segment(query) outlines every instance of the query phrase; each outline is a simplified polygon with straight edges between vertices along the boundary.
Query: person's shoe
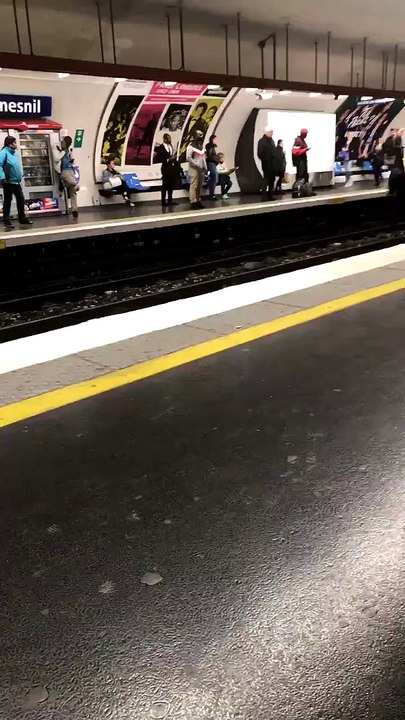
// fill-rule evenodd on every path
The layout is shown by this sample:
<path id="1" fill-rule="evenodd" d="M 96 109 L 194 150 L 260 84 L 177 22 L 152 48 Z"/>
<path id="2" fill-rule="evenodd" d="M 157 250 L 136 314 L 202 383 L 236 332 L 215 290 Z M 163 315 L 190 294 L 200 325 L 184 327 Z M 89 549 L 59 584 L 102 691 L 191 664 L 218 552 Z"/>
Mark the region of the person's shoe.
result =
<path id="1" fill-rule="evenodd" d="M 177 206 L 179 203 L 173 200 L 171 201 L 170 202 L 169 200 L 168 205 L 173 206 Z"/>
<path id="2" fill-rule="evenodd" d="M 190 209 L 194 210 L 199 209 L 200 209 L 201 204 L 198 202 L 193 202 L 192 204 L 191 202 Z"/>
<path id="3" fill-rule="evenodd" d="M 219 199 L 218 196 L 214 195 L 210 195 L 212 196 L 209 196 L 209 200 L 211 201 L 215 201 Z"/>
<path id="4" fill-rule="evenodd" d="M 78 211 L 72 211 L 72 214 L 73 218 L 77 219 L 78 217 Z"/>
<path id="5" fill-rule="evenodd" d="M 133 208 L 135 207 L 135 202 L 131 201 L 130 200 L 129 205 L 132 209 Z"/>
<path id="6" fill-rule="evenodd" d="M 22 221 L 19 221 L 20 226 L 26 227 L 31 226 L 33 225 L 33 221 L 28 218 L 26 218 Z"/>
<path id="7" fill-rule="evenodd" d="M 10 231 L 16 228 L 15 227 L 10 221 L 6 221 L 8 222 L 4 222 L 4 226 L 6 231 Z"/>
<path id="8" fill-rule="evenodd" d="M 226 199 L 225 200 L 229 199 L 229 195 L 226 193 L 222 195 L 222 199 Z"/>

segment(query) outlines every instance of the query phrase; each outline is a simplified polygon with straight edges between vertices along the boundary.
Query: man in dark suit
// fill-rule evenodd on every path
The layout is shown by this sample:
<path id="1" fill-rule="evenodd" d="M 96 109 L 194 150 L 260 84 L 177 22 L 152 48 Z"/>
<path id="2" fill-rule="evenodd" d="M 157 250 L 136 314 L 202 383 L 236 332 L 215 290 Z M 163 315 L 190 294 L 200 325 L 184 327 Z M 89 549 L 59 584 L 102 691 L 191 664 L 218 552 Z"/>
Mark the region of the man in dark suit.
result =
<path id="1" fill-rule="evenodd" d="M 262 199 L 272 201 L 273 199 L 273 192 L 276 174 L 276 149 L 273 137 L 273 130 L 268 127 L 266 127 L 263 137 L 258 142 L 257 154 L 261 162 L 262 166 L 264 184 L 262 190 Z"/>

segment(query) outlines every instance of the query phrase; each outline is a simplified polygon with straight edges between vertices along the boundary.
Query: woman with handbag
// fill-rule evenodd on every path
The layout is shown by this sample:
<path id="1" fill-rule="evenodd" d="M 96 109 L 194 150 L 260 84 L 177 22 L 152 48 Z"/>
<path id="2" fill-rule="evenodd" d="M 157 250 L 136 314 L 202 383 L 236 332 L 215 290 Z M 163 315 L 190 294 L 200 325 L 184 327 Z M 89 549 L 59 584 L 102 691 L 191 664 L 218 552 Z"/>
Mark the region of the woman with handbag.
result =
<path id="1" fill-rule="evenodd" d="M 111 157 L 106 160 L 106 167 L 102 174 L 103 189 L 114 194 L 122 196 L 127 204 L 131 207 L 135 207 L 135 203 L 131 199 L 131 192 L 127 184 L 120 174 L 115 168 L 115 162 L 114 157 Z"/>
<path id="2" fill-rule="evenodd" d="M 180 166 L 176 157 L 176 152 L 173 147 L 170 134 L 166 133 L 163 136 L 163 143 L 157 147 L 155 157 L 156 162 L 161 163 L 162 181 L 161 201 L 163 207 L 167 205 L 178 205 L 173 199 L 173 191 L 180 183 Z M 167 194 L 167 203 L 166 201 Z"/>

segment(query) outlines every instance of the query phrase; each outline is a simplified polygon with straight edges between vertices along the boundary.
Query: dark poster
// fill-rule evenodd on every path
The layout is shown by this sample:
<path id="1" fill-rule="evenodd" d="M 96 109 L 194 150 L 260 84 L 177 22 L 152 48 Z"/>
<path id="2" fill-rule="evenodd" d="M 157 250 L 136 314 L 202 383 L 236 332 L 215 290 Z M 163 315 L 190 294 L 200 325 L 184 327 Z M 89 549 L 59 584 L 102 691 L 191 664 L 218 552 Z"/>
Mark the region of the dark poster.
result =
<path id="1" fill-rule="evenodd" d="M 111 111 L 107 125 L 104 131 L 102 150 L 102 161 L 108 157 L 112 156 L 121 164 L 123 148 L 128 131 L 133 118 L 141 102 L 144 98 L 143 96 L 123 95 L 117 98 L 114 106 Z"/>
<path id="2" fill-rule="evenodd" d="M 360 166 L 368 158 L 376 143 L 386 132 L 391 126 L 394 119 L 404 107 L 404 102 L 400 100 L 381 99 L 362 101 L 355 98 L 348 98 L 336 112 L 337 123 L 336 132 L 336 160 L 343 147 L 346 139 L 349 144 L 350 159 Z"/>

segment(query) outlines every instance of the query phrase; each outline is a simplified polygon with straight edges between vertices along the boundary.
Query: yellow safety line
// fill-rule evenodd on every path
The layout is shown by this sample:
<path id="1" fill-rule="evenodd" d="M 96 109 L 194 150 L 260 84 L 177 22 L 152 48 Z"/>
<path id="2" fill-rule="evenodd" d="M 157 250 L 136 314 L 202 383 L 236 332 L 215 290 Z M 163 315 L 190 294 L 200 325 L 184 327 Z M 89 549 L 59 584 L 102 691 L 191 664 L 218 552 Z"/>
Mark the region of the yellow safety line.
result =
<path id="1" fill-rule="evenodd" d="M 405 278 L 364 290 L 303 310 L 192 346 L 113 372 L 20 401 L 0 407 L 0 427 L 4 427 L 41 414 L 144 379 L 183 365 L 224 351 L 328 315 L 371 300 L 405 289 Z"/>

